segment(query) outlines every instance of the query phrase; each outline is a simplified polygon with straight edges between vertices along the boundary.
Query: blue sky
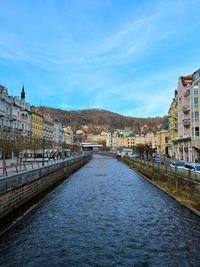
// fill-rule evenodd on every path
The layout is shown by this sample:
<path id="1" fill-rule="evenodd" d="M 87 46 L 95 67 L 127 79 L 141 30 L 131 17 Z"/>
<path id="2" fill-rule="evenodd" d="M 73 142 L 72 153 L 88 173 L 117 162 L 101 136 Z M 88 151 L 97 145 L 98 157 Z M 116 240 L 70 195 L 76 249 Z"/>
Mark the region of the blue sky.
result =
<path id="1" fill-rule="evenodd" d="M 69 110 L 92 108 L 105 109 L 125 115 L 138 117 L 161 116 L 167 114 L 179 76 L 191 74 L 200 68 L 200 37 L 199 33 L 200 23 L 200 0 L 170 0 L 166 1 L 156 0 L 58 0 L 0 0 L 0 83 L 6 86 L 12 95 L 19 95 L 24 82 L 27 99 L 33 105 L 44 105 Z"/>

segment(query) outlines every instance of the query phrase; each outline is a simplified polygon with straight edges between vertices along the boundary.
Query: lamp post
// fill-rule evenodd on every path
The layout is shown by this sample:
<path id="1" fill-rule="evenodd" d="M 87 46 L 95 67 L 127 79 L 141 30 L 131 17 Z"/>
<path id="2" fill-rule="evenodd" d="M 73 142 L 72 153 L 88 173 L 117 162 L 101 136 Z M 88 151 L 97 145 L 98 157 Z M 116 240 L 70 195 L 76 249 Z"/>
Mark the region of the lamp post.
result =
<path id="1" fill-rule="evenodd" d="M 43 155 L 42 162 L 42 166 L 44 166 L 45 152 L 45 136 L 43 136 Z"/>

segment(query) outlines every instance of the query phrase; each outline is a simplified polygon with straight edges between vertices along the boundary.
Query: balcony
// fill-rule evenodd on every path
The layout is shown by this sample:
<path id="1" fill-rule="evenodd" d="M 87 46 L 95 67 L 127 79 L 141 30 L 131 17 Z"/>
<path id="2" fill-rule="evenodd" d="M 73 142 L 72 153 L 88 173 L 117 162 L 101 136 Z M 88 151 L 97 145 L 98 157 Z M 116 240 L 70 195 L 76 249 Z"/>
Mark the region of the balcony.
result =
<path id="1" fill-rule="evenodd" d="M 5 112 L 1 110 L 0 111 L 0 117 L 4 117 L 5 116 Z"/>
<path id="2" fill-rule="evenodd" d="M 184 94 L 184 97 L 187 97 L 190 93 L 190 89 L 187 89 Z"/>
<path id="3" fill-rule="evenodd" d="M 188 105 L 184 105 L 182 108 L 183 112 L 186 113 L 190 111 L 189 106 Z"/>
<path id="4" fill-rule="evenodd" d="M 183 121 L 183 125 L 187 127 L 188 126 L 190 126 L 190 119 L 184 119 Z"/>
<path id="5" fill-rule="evenodd" d="M 15 121 L 13 120 L 17 120 L 17 116 L 15 115 L 10 115 L 10 120 Z"/>

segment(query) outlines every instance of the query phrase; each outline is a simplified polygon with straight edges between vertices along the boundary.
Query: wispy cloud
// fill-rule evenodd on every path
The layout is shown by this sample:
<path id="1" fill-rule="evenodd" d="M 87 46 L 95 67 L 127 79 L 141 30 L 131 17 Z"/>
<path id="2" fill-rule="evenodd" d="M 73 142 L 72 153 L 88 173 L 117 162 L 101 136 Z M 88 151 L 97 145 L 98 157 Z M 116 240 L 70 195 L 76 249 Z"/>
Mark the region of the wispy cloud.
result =
<path id="1" fill-rule="evenodd" d="M 0 6 L 4 5 L 0 12 L 1 25 L 0 30 L 0 71 L 7 86 L 16 86 L 10 78 L 23 81 L 27 84 L 27 88 L 32 88 L 30 100 L 36 103 L 40 99 L 47 104 L 65 109 L 74 109 L 84 107 L 93 107 L 109 109 L 125 114 L 131 114 L 135 116 L 162 114 L 167 112 L 169 103 L 177 83 L 178 76 L 190 73 L 197 67 L 200 57 L 198 53 L 199 38 L 196 30 L 199 24 L 199 11 L 200 3 L 196 0 L 191 0 L 190 6 L 186 0 L 168 1 L 156 0 L 139 2 L 130 0 L 117 2 L 113 0 L 107 1 L 88 0 L 82 1 L 44 1 L 40 2 L 26 1 L 17 4 L 10 0 L 6 1 L 0 0 Z M 11 15 L 7 14 L 7 10 L 12 10 Z"/>

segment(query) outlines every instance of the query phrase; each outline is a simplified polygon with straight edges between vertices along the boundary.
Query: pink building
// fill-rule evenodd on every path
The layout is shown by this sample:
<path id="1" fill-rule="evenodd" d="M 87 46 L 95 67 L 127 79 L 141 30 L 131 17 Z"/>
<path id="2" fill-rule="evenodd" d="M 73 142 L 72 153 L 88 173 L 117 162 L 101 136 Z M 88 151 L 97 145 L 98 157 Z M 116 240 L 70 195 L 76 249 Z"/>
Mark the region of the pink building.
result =
<path id="1" fill-rule="evenodd" d="M 146 132 L 145 139 L 145 144 L 151 144 L 152 146 L 152 148 L 156 148 L 157 142 L 156 132 L 148 132 L 147 134 Z"/>

